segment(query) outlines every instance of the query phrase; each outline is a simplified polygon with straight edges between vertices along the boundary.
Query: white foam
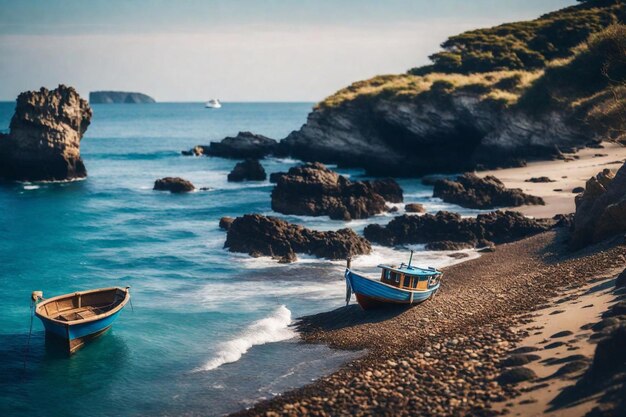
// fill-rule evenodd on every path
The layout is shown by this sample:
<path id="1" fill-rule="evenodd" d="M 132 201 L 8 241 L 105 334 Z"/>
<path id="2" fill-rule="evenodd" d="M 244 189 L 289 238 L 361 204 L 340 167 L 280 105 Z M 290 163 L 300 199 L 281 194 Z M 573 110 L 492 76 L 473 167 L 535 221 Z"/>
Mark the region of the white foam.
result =
<path id="1" fill-rule="evenodd" d="M 216 355 L 196 371 L 207 371 L 215 369 L 224 364 L 236 362 L 253 346 L 276 342 L 289 339 L 295 337 L 295 332 L 288 327 L 292 321 L 291 316 L 291 312 L 286 306 L 281 305 L 273 314 L 265 318 L 252 323 L 241 335 L 234 339 L 221 344 Z"/>
<path id="2" fill-rule="evenodd" d="M 40 186 L 38 185 L 24 185 L 23 188 L 25 190 L 35 190 L 40 188 Z"/>

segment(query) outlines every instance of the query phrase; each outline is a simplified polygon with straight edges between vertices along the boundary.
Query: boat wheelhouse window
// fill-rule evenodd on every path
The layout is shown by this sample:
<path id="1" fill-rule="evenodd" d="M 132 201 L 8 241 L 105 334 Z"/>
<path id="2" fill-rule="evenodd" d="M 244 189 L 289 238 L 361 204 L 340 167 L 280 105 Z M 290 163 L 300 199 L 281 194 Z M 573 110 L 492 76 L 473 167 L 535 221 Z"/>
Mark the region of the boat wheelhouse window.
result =
<path id="1" fill-rule="evenodd" d="M 403 286 L 408 288 L 410 285 L 411 277 L 407 275 L 405 275 L 404 278 Z"/>
<path id="2" fill-rule="evenodd" d="M 412 288 L 417 288 L 419 280 L 419 277 L 415 277 L 412 283 Z"/>
<path id="3" fill-rule="evenodd" d="M 390 281 L 391 279 L 391 271 L 389 270 L 385 270 L 384 275 L 385 280 Z"/>

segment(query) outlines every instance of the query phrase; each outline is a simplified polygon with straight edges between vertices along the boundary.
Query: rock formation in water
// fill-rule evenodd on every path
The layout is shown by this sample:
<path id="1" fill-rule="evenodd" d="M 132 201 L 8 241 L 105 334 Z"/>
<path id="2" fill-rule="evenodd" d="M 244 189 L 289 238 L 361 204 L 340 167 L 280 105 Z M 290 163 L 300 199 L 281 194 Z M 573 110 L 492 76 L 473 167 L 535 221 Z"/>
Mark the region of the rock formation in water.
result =
<path id="1" fill-rule="evenodd" d="M 405 205 L 405 211 L 408 213 L 423 213 L 427 210 L 425 208 L 422 204 L 416 203 L 410 203 Z"/>
<path id="2" fill-rule="evenodd" d="M 570 242 L 571 246 L 576 249 L 605 239 L 620 233 L 626 232 L 626 163 L 615 174 L 610 169 L 606 169 L 587 181 L 584 192 L 575 197 L 576 207 Z"/>
<path id="3" fill-rule="evenodd" d="M 233 137 L 227 137 L 219 142 L 211 142 L 209 146 L 199 145 L 188 151 L 182 151 L 182 155 L 205 155 L 236 159 L 243 159 L 247 158 L 260 159 L 272 154 L 276 150 L 277 142 L 273 139 L 261 135 L 248 132 L 239 132 L 237 136 Z"/>
<path id="4" fill-rule="evenodd" d="M 154 184 L 153 190 L 162 191 L 169 191 L 172 193 L 179 193 L 190 192 L 195 190 L 195 186 L 189 181 L 179 177 L 167 177 L 156 180 Z"/>
<path id="5" fill-rule="evenodd" d="M 329 259 L 343 259 L 357 255 L 370 253 L 371 247 L 368 241 L 347 228 L 336 231 L 319 232 L 272 217 L 268 217 L 257 214 L 248 214 L 233 220 L 228 229 L 225 247 L 234 252 L 243 252 L 255 257 L 262 256 L 270 256 L 284 263 L 292 262 L 297 259 L 296 254 L 301 253 Z"/>
<path id="6" fill-rule="evenodd" d="M 10 130 L 8 134 L 0 134 L 0 177 L 11 180 L 33 181 L 66 180 L 87 177 L 87 172 L 80 155 L 80 142 L 90 123 L 92 111 L 87 102 L 71 87 L 60 85 L 55 90 L 49 90 L 42 88 L 38 91 L 22 92 L 17 99 L 15 111 L 10 123 Z"/>
<path id="7" fill-rule="evenodd" d="M 434 214 L 425 214 L 421 216 L 405 215 L 394 218 L 385 226 L 370 224 L 364 229 L 364 236 L 372 242 L 390 246 L 405 244 L 428 244 L 431 249 L 435 250 L 451 248 L 490 246 L 490 242 L 501 243 L 515 240 L 545 231 L 554 225 L 554 220 L 540 220 L 530 219 L 517 212 L 507 211 L 498 211 L 479 215 L 475 218 L 462 218 L 459 214 L 441 211 Z"/>
<path id="8" fill-rule="evenodd" d="M 236 164 L 232 171 L 228 174 L 227 179 L 231 182 L 254 181 L 263 181 L 268 177 L 263 167 L 257 159 L 247 159 L 243 161 Z"/>
<path id="9" fill-rule="evenodd" d="M 156 101 L 151 97 L 145 94 L 136 92 L 110 91 L 97 91 L 93 92 L 90 92 L 89 101 L 92 104 L 101 104 L 124 103 L 130 104 L 149 103 L 155 103 Z"/>
<path id="10" fill-rule="evenodd" d="M 286 173 L 275 173 L 270 176 L 270 181 L 277 183 L 272 193 L 272 209 L 283 214 L 291 214 L 317 216 L 328 215 L 331 219 L 340 220 L 363 219 L 387 210 L 385 201 L 396 203 L 403 200 L 402 190 L 394 180 L 389 179 L 374 181 L 352 181 L 332 171 L 322 164 L 318 163 L 310 163 L 299 166 L 293 167 Z"/>
<path id="11" fill-rule="evenodd" d="M 463 207 L 479 209 L 487 209 L 499 207 L 515 207 L 523 205 L 544 205 L 545 203 L 542 198 L 523 193 L 521 189 L 507 189 L 499 179 L 493 176 L 480 177 L 472 173 L 465 173 L 454 180 L 442 179 L 435 182 L 433 193 L 433 197 L 441 198 L 445 202 L 459 205 Z"/>

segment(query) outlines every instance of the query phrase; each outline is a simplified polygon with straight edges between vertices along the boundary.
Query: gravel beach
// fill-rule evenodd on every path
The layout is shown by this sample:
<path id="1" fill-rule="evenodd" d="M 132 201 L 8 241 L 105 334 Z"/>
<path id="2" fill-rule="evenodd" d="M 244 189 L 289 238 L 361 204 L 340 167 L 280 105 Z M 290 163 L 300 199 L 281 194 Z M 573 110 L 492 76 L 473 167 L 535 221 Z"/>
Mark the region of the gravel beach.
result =
<path id="1" fill-rule="evenodd" d="M 547 305 L 548 301 L 560 294 L 598 279 L 625 265 L 626 249 L 619 238 L 576 252 L 569 252 L 565 244 L 567 230 L 559 229 L 508 244 L 498 246 L 496 252 L 486 253 L 479 258 L 446 268 L 442 288 L 434 299 L 410 309 L 365 312 L 355 304 L 332 311 L 302 318 L 297 325 L 305 343 L 324 343 L 340 349 L 367 349 L 367 354 L 336 372 L 309 385 L 258 404 L 234 415 L 360 415 L 489 416 L 507 412 L 500 407 L 496 410 L 493 405 L 520 395 L 520 389 L 511 383 L 531 378 L 523 372 L 503 373 L 499 364 L 509 353 L 516 353 L 517 343 L 529 334 L 519 327 L 531 321 L 531 313 Z M 358 263 L 352 266 L 358 270 Z"/>

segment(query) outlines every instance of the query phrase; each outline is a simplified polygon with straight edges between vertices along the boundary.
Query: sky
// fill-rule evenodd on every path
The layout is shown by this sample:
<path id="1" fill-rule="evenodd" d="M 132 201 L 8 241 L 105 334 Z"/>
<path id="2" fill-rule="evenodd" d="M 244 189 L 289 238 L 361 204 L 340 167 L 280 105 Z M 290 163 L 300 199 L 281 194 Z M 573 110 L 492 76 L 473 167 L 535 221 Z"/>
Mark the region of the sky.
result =
<path id="1" fill-rule="evenodd" d="M 318 101 L 352 82 L 379 74 L 404 72 L 410 68 L 428 63 L 428 55 L 439 50 L 439 45 L 449 36 L 468 30 L 508 22 L 535 18 L 544 13 L 574 4 L 573 0 L 227 0 L 0 0 L 0 100 L 13 100 L 22 91 L 55 86 L 61 83 L 74 86 L 85 98 L 91 90 L 139 91 L 151 95 L 158 101 L 205 101 L 211 98 L 219 98 L 224 101 Z"/>

